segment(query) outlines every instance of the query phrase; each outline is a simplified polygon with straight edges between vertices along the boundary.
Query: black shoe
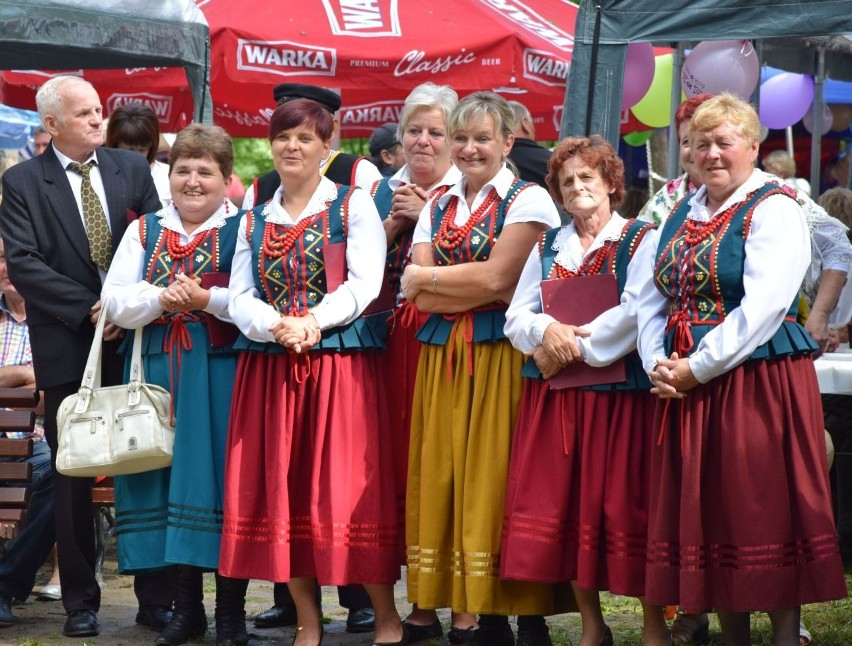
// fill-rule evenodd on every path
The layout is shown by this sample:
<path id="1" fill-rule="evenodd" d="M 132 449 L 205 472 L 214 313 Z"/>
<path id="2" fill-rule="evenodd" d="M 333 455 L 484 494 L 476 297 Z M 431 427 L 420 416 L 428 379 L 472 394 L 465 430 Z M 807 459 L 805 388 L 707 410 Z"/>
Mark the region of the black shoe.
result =
<path id="1" fill-rule="evenodd" d="M 15 622 L 15 618 L 12 612 L 11 606 L 12 604 L 12 597 L 4 593 L 0 593 L 0 627 L 7 627 L 13 625 Z"/>
<path id="2" fill-rule="evenodd" d="M 478 630 L 474 631 L 474 638 L 470 643 L 476 646 L 515 646 L 515 639 L 510 625 L 507 623 L 494 626 L 485 625 L 481 622 Z"/>
<path id="3" fill-rule="evenodd" d="M 92 611 L 88 610 L 75 610 L 68 613 L 66 621 L 63 628 L 63 635 L 70 637 L 74 637 L 95 636 L 99 634 L 97 618 L 96 614 Z"/>
<path id="4" fill-rule="evenodd" d="M 161 633 L 172 619 L 172 610 L 163 606 L 150 604 L 139 606 L 135 621 L 137 624 L 149 627 L 153 631 Z"/>
<path id="5" fill-rule="evenodd" d="M 414 643 L 443 637 L 443 629 L 440 620 L 436 619 L 432 624 L 426 625 L 419 625 L 413 624 L 407 621 L 403 622 L 408 634 L 408 643 Z"/>
<path id="6" fill-rule="evenodd" d="M 523 630 L 519 629 L 517 639 L 516 646 L 554 646 L 547 628 L 542 631 L 540 630 L 533 631 Z"/>
<path id="7" fill-rule="evenodd" d="M 350 609 L 348 615 L 346 623 L 346 632 L 351 633 L 362 633 L 373 632 L 375 629 L 375 616 L 373 608 L 361 608 L 359 609 Z"/>
<path id="8" fill-rule="evenodd" d="M 256 616 L 254 620 L 254 625 L 259 628 L 287 627 L 296 625 L 297 624 L 295 607 L 284 605 L 275 605 L 268 610 Z"/>
<path id="9" fill-rule="evenodd" d="M 448 642 L 455 645 L 472 643 L 474 641 L 477 631 L 475 627 L 463 628 L 451 627 L 448 631 L 447 636 Z"/>
<path id="10" fill-rule="evenodd" d="M 204 637 L 208 624 L 203 606 L 200 610 L 196 609 L 191 611 L 183 612 L 179 611 L 174 613 L 172 619 L 156 639 L 154 643 L 163 646 L 177 646 L 187 643 L 189 640 Z"/>

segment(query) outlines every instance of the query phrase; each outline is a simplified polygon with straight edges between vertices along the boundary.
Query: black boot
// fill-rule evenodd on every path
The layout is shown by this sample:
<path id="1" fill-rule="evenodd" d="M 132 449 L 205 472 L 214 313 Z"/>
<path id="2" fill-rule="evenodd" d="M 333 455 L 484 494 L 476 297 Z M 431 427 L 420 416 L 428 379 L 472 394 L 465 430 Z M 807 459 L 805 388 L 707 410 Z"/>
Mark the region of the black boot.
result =
<path id="1" fill-rule="evenodd" d="M 535 615 L 529 615 L 525 616 L 519 616 L 517 621 L 518 629 L 516 646 L 553 646 L 549 633 L 549 629 L 543 616 Z"/>
<path id="2" fill-rule="evenodd" d="M 171 568 L 173 579 L 175 595 L 175 606 L 173 615 L 171 620 L 156 640 L 155 644 L 171 646 L 176 646 L 187 643 L 191 639 L 203 637 L 207 628 L 207 620 L 203 603 L 203 590 L 202 569 L 193 566 L 183 565 L 176 565 Z"/>
<path id="3" fill-rule="evenodd" d="M 216 606 L 215 610 L 216 638 L 217 646 L 247 646 L 249 639 L 246 628 L 245 615 L 245 598 L 248 584 L 248 580 L 225 577 L 216 573 Z"/>

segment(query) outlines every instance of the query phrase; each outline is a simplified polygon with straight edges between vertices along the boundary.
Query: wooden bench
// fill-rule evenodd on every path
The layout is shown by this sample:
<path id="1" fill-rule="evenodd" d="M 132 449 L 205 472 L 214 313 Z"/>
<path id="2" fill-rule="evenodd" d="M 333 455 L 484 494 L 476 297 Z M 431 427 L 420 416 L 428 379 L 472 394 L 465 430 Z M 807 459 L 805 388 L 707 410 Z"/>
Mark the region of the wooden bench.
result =
<path id="1" fill-rule="evenodd" d="M 18 535 L 26 517 L 26 510 L 29 500 L 29 492 L 25 485 L 32 480 L 32 466 L 27 462 L 17 461 L 32 455 L 33 439 L 14 439 L 3 437 L 0 441 L 0 506 L 0 540 L 8 540 Z M 7 433 L 30 433 L 34 430 L 35 414 L 32 410 L 8 410 L 11 409 L 31 409 L 38 405 L 39 395 L 37 390 L 21 388 L 0 388 L 0 431 Z"/>
<path id="2" fill-rule="evenodd" d="M 114 482 L 112 477 L 104 477 L 96 481 L 92 490 L 92 502 L 95 522 L 96 536 L 96 561 L 95 574 L 99 584 L 104 587 L 102 571 L 106 550 L 116 531 L 115 522 L 112 510 L 115 504 Z"/>

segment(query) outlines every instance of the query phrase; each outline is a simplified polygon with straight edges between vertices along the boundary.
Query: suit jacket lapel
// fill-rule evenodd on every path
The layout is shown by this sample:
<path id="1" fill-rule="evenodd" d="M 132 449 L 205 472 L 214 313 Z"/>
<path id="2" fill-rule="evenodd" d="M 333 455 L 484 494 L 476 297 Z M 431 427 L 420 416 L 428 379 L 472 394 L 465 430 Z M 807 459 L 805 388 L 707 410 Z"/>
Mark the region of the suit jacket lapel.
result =
<path id="1" fill-rule="evenodd" d="M 79 210 L 72 190 L 66 174 L 54 152 L 51 145 L 39 158 L 42 163 L 45 193 L 52 210 L 52 215 L 67 237 L 70 243 L 70 247 L 88 264 L 96 271 L 95 265 L 91 262 L 88 240 Z"/>
<path id="2" fill-rule="evenodd" d="M 127 180 L 119 165 L 115 164 L 108 150 L 104 148 L 99 148 L 96 153 L 102 182 L 107 199 L 113 251 L 118 247 L 126 227 L 127 217 L 126 209 L 123 205 L 129 203 L 126 194 L 128 190 Z"/>

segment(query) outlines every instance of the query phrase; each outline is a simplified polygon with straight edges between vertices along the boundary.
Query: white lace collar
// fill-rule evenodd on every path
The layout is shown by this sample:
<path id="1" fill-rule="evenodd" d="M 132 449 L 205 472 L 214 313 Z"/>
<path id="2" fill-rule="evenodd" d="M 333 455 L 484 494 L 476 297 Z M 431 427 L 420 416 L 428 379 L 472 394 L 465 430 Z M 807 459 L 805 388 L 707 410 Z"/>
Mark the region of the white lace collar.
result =
<path id="1" fill-rule="evenodd" d="M 557 252 L 555 262 L 569 271 L 577 271 L 582 263 L 584 258 L 603 246 L 606 242 L 618 240 L 627 221 L 616 212 L 613 212 L 611 218 L 604 226 L 587 250 L 583 250 L 577 230 L 573 222 L 563 226 L 557 234 L 552 245 L 552 249 Z"/>
<path id="2" fill-rule="evenodd" d="M 281 204 L 282 197 L 284 193 L 283 185 L 278 187 L 271 200 L 264 205 L 262 214 L 268 222 L 285 226 L 291 226 L 304 219 L 312 217 L 326 210 L 330 202 L 336 199 L 338 195 L 336 184 L 322 175 L 318 186 L 304 210 L 295 222 Z"/>
<path id="3" fill-rule="evenodd" d="M 221 228 L 225 223 L 228 218 L 237 215 L 239 209 L 232 203 L 226 199 L 222 205 L 205 221 L 198 226 L 190 235 L 186 233 L 183 223 L 177 210 L 173 202 L 156 212 L 162 228 L 173 231 L 184 236 L 191 238 L 200 233 L 216 228 Z"/>
<path id="4" fill-rule="evenodd" d="M 732 195 L 712 214 L 706 205 L 707 197 L 707 190 L 706 186 L 702 186 L 689 201 L 690 207 L 690 211 L 687 218 L 704 222 L 708 221 L 717 214 L 723 212 L 731 206 L 743 201 L 748 194 L 761 187 L 766 183 L 765 178 L 762 172 L 755 169 L 748 179 L 734 191 Z"/>

